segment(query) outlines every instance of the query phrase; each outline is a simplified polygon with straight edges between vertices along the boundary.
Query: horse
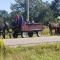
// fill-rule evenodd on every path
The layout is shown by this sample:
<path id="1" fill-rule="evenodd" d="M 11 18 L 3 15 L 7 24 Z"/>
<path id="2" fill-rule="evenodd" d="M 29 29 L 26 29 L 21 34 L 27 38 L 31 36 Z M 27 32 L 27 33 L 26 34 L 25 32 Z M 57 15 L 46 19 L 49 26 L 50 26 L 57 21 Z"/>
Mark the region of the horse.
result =
<path id="1" fill-rule="evenodd" d="M 50 31 L 51 36 L 53 33 L 52 31 L 55 30 L 55 34 L 58 34 L 59 31 L 58 31 L 60 28 L 60 24 L 59 23 L 49 22 L 48 26 Z"/>
<path id="2" fill-rule="evenodd" d="M 6 21 L 5 21 L 1 23 L 1 27 L 3 39 L 4 38 L 5 40 L 6 30 L 8 34 L 9 32 L 9 36 L 11 39 L 11 35 L 9 30 L 10 28 L 10 24 Z"/>

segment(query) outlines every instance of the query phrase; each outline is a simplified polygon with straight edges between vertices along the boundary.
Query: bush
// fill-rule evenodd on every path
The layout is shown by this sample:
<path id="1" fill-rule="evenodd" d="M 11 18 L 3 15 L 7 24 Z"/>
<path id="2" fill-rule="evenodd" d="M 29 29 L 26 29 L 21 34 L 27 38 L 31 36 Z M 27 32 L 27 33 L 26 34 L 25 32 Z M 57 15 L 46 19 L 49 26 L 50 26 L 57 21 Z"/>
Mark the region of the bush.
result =
<path id="1" fill-rule="evenodd" d="M 44 35 L 50 35 L 49 32 L 49 28 L 47 27 L 46 26 L 42 33 Z"/>

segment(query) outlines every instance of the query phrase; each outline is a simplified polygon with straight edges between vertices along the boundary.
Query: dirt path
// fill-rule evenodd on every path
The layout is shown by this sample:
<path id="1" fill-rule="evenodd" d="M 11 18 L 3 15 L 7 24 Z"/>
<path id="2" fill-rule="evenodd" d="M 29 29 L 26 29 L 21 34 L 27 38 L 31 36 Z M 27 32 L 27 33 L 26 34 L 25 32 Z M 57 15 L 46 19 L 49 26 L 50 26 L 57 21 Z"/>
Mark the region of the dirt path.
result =
<path id="1" fill-rule="evenodd" d="M 37 44 L 50 42 L 60 42 L 60 36 L 51 36 L 47 37 L 41 37 L 29 38 L 23 38 L 11 39 L 4 39 L 4 44 L 7 45 L 12 46 L 21 45 L 25 45 L 29 44 L 27 45 L 32 44 Z"/>

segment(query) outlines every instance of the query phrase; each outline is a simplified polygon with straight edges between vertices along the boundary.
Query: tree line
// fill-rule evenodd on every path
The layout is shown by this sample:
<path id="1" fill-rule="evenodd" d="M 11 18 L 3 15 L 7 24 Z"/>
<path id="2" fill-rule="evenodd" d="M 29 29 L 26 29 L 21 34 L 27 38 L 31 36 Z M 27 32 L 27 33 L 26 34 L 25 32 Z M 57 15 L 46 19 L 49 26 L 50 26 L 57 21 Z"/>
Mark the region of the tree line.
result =
<path id="1" fill-rule="evenodd" d="M 56 21 L 58 16 L 60 16 L 60 0 L 53 0 L 50 4 L 48 1 L 44 2 L 41 0 L 29 0 L 29 17 L 31 20 L 31 16 L 33 18 L 35 22 L 40 22 L 46 24 L 50 21 Z M 0 20 L 1 22 L 5 20 L 6 20 L 10 22 L 11 22 L 16 19 L 15 18 L 15 17 L 17 13 L 22 14 L 22 15 L 24 18 L 25 21 L 27 18 L 27 0 L 15 0 L 15 4 L 11 4 L 10 9 L 13 11 L 9 13 L 8 12 L 4 10 L 0 10 Z"/>

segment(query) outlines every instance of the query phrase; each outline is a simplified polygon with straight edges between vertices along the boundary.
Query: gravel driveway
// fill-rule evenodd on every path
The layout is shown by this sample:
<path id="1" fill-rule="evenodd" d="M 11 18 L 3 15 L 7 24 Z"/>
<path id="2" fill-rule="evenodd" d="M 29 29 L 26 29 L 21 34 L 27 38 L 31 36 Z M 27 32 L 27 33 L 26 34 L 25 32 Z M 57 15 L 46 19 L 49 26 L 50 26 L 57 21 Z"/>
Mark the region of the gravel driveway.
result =
<path id="1" fill-rule="evenodd" d="M 54 42 L 60 42 L 60 36 L 51 36 L 47 37 L 37 37 L 33 38 L 35 37 L 31 38 L 22 38 L 10 39 L 5 39 L 3 40 L 5 45 L 12 46 L 20 45 L 24 45 L 35 44 L 45 43 L 49 42 L 47 43 Z"/>

